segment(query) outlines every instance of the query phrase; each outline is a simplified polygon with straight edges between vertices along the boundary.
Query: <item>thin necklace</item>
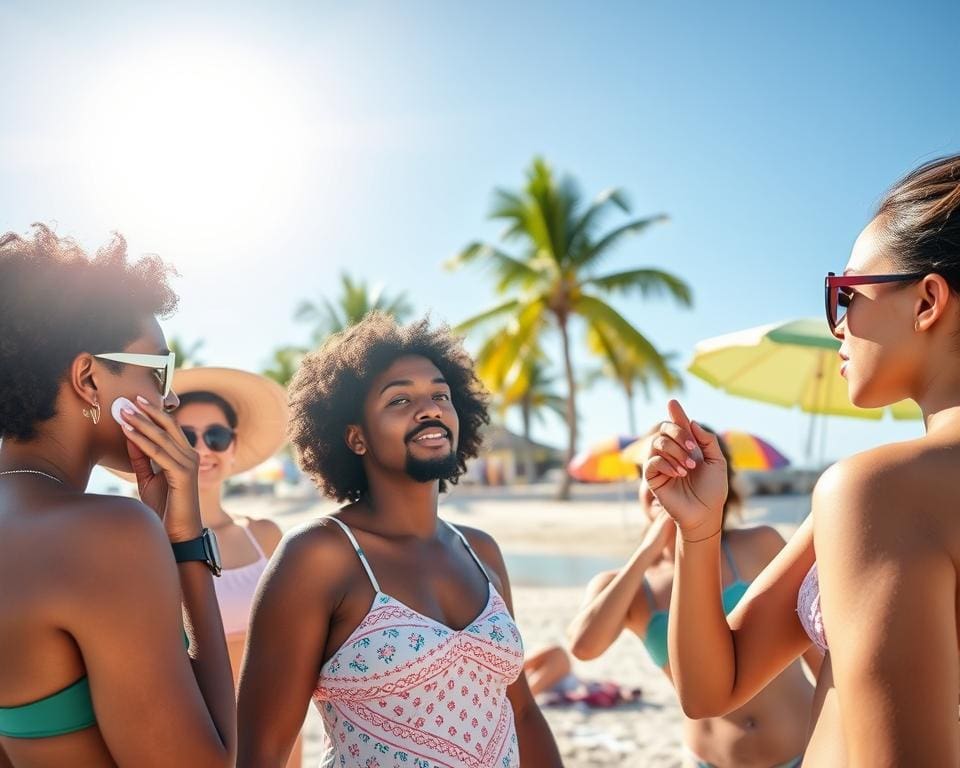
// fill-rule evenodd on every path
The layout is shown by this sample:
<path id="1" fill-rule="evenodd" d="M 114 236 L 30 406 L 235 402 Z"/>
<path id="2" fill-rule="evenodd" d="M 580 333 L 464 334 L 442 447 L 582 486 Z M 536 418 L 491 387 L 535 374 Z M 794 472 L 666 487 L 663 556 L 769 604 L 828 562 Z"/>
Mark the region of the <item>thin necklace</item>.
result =
<path id="1" fill-rule="evenodd" d="M 63 481 L 56 477 L 48 473 L 39 470 L 23 469 L 17 469 L 15 470 L 4 471 L 0 472 L 0 476 L 15 474 L 33 474 L 43 476 L 53 480 L 63 485 Z"/>

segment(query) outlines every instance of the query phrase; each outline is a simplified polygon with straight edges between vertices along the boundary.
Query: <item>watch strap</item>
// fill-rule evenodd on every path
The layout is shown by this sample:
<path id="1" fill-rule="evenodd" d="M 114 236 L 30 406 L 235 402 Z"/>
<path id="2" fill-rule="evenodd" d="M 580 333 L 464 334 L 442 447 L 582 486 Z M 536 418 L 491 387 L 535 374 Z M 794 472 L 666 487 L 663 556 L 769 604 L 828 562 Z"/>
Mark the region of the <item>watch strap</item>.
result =
<path id="1" fill-rule="evenodd" d="M 204 536 L 202 535 L 194 539 L 182 542 L 176 542 L 171 545 L 176 562 L 200 561 L 207 562 L 208 558 L 207 552 L 204 541 Z"/>

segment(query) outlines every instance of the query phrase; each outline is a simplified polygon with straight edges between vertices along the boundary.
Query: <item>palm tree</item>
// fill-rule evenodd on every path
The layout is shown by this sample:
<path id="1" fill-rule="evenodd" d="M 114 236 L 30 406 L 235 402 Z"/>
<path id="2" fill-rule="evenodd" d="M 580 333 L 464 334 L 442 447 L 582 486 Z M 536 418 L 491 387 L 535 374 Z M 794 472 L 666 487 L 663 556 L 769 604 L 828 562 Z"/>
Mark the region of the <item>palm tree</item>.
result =
<path id="1" fill-rule="evenodd" d="M 313 340 L 314 344 L 319 344 L 329 336 L 345 329 L 357 323 L 370 312 L 379 310 L 394 317 L 398 322 L 402 322 L 412 313 L 412 307 L 404 293 L 389 298 L 383 291 L 383 286 L 377 284 L 371 289 L 364 280 L 355 280 L 345 272 L 340 275 L 342 293 L 334 302 L 322 296 L 318 304 L 308 300 L 302 301 L 295 311 L 294 320 L 310 323 L 314 325 Z"/>
<path id="2" fill-rule="evenodd" d="M 175 336 L 169 340 L 169 350 L 175 353 L 175 365 L 176 369 L 187 368 L 203 365 L 203 361 L 199 359 L 198 354 L 199 350 L 204 346 L 205 340 L 199 339 L 191 343 L 187 343 L 180 336 Z"/>
<path id="3" fill-rule="evenodd" d="M 524 442 L 523 458 L 527 482 L 534 482 L 535 466 L 533 455 L 532 426 L 534 420 L 543 424 L 545 412 L 551 412 L 564 420 L 566 411 L 566 399 L 553 390 L 556 377 L 549 373 L 545 356 L 540 348 L 529 349 L 508 368 L 502 368 L 502 359 L 496 354 L 503 334 L 496 334 L 486 343 L 476 357 L 477 373 L 485 385 L 494 395 L 496 408 L 502 415 L 513 406 L 520 409 Z"/>
<path id="4" fill-rule="evenodd" d="M 301 347 L 293 346 L 285 346 L 275 349 L 268 366 L 261 371 L 263 375 L 275 381 L 286 388 L 298 368 L 307 350 Z"/>
<path id="5" fill-rule="evenodd" d="M 667 391 L 683 389 L 682 373 L 674 366 L 678 354 L 674 352 L 661 354 L 667 368 L 667 377 L 654 375 L 650 361 L 635 354 L 632 349 L 620 349 L 605 336 L 602 331 L 592 327 L 588 330 L 587 341 L 590 351 L 602 358 L 601 366 L 588 373 L 584 383 L 588 387 L 600 380 L 614 380 L 623 390 L 627 403 L 629 435 L 638 435 L 634 405 L 638 385 L 643 392 L 647 401 L 650 400 L 652 384 L 656 381 Z"/>
<path id="6" fill-rule="evenodd" d="M 602 234 L 598 230 L 603 217 L 615 208 L 627 214 L 630 210 L 625 194 L 616 188 L 605 192 L 584 206 L 577 186 L 571 178 L 556 179 L 546 162 L 537 157 L 529 170 L 526 186 L 519 192 L 497 189 L 490 217 L 508 224 L 500 240 L 523 246 L 519 256 L 511 255 L 494 245 L 478 241 L 468 244 L 450 263 L 451 268 L 477 261 L 489 264 L 496 278 L 496 291 L 512 297 L 460 323 L 459 330 L 466 331 L 496 319 L 508 317 L 510 332 L 498 340 L 502 348 L 497 354 L 505 360 L 516 360 L 551 327 L 560 332 L 567 389 L 566 416 L 568 431 L 567 460 L 573 459 L 577 440 L 576 387 L 571 348 L 571 320 L 579 316 L 590 328 L 599 328 L 617 347 L 630 349 L 649 362 L 652 376 L 668 381 L 669 367 L 650 341 L 604 300 L 609 295 L 636 292 L 648 297 L 666 294 L 685 307 L 692 304 L 690 287 L 679 278 L 667 272 L 651 268 L 633 269 L 600 275 L 596 271 L 610 251 L 628 235 L 636 234 L 667 218 L 663 215 L 632 219 Z M 569 498 L 570 477 L 565 476 L 559 492 L 560 498 Z"/>

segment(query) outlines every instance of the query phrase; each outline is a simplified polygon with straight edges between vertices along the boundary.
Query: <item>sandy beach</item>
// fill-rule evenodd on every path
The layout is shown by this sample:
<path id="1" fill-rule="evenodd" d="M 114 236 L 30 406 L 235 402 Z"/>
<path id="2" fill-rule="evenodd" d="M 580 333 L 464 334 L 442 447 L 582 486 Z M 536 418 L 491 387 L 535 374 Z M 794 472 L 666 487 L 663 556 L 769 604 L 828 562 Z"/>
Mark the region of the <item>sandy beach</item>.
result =
<path id="1" fill-rule="evenodd" d="M 621 564 L 639 541 L 644 527 L 638 507 L 632 503 L 635 490 L 628 486 L 578 486 L 573 502 L 555 502 L 550 485 L 511 489 L 456 488 L 441 503 L 441 515 L 452 522 L 478 527 L 494 535 L 503 551 L 511 577 L 516 616 L 528 650 L 563 641 L 565 628 L 577 609 L 587 580 L 598 570 Z M 558 742 L 565 764 L 573 768 L 596 768 L 618 766 L 680 767 L 680 711 L 668 681 L 649 659 L 639 639 L 623 635 L 602 658 L 586 663 L 575 661 L 575 673 L 584 679 L 614 680 L 625 686 L 643 689 L 640 701 L 606 710 L 586 709 L 582 705 L 544 707 L 543 711 Z M 337 505 L 319 499 L 277 500 L 254 497 L 232 497 L 224 504 L 232 513 L 274 517 L 285 530 L 335 509 Z M 809 495 L 758 497 L 748 500 L 743 516 L 743 525 L 773 524 L 787 537 L 809 510 Z M 319 718 L 311 708 L 306 725 L 305 766 L 317 766 L 322 751 L 322 733 Z"/>

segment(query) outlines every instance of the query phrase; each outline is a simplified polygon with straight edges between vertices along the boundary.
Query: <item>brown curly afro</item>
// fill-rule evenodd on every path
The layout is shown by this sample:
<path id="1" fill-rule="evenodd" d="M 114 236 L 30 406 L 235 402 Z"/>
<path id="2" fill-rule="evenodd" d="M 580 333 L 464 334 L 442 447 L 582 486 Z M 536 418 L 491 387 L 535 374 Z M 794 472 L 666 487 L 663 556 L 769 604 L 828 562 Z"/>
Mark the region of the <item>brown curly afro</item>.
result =
<path id="1" fill-rule="evenodd" d="M 0 437 L 26 441 L 35 437 L 37 425 L 55 416 L 55 402 L 61 380 L 77 354 L 119 351 L 142 334 L 144 320 L 151 316 L 164 316 L 176 309 L 177 297 L 167 282 L 173 271 L 156 256 L 146 256 L 133 263 L 128 262 L 126 242 L 119 234 L 91 257 L 72 240 L 58 237 L 50 228 L 37 223 L 27 238 L 12 232 L 0 235 Z"/>
<path id="2" fill-rule="evenodd" d="M 455 484 L 465 470 L 466 461 L 476 456 L 482 442 L 481 429 L 489 421 L 486 392 L 476 376 L 472 359 L 462 347 L 462 341 L 446 326 L 431 328 L 428 317 L 403 327 L 385 313 L 370 313 L 359 323 L 329 338 L 320 349 L 306 356 L 290 385 L 289 394 L 291 411 L 290 438 L 297 451 L 299 463 L 304 472 L 312 476 L 324 494 L 339 501 L 355 501 L 369 488 L 361 460 L 346 445 L 345 432 L 348 425 L 361 423 L 364 400 L 374 378 L 400 357 L 414 355 L 427 358 L 437 367 L 450 387 L 452 403 L 458 414 L 460 425 L 456 475 L 449 480 Z M 440 491 L 446 490 L 446 482 L 440 480 Z"/>

